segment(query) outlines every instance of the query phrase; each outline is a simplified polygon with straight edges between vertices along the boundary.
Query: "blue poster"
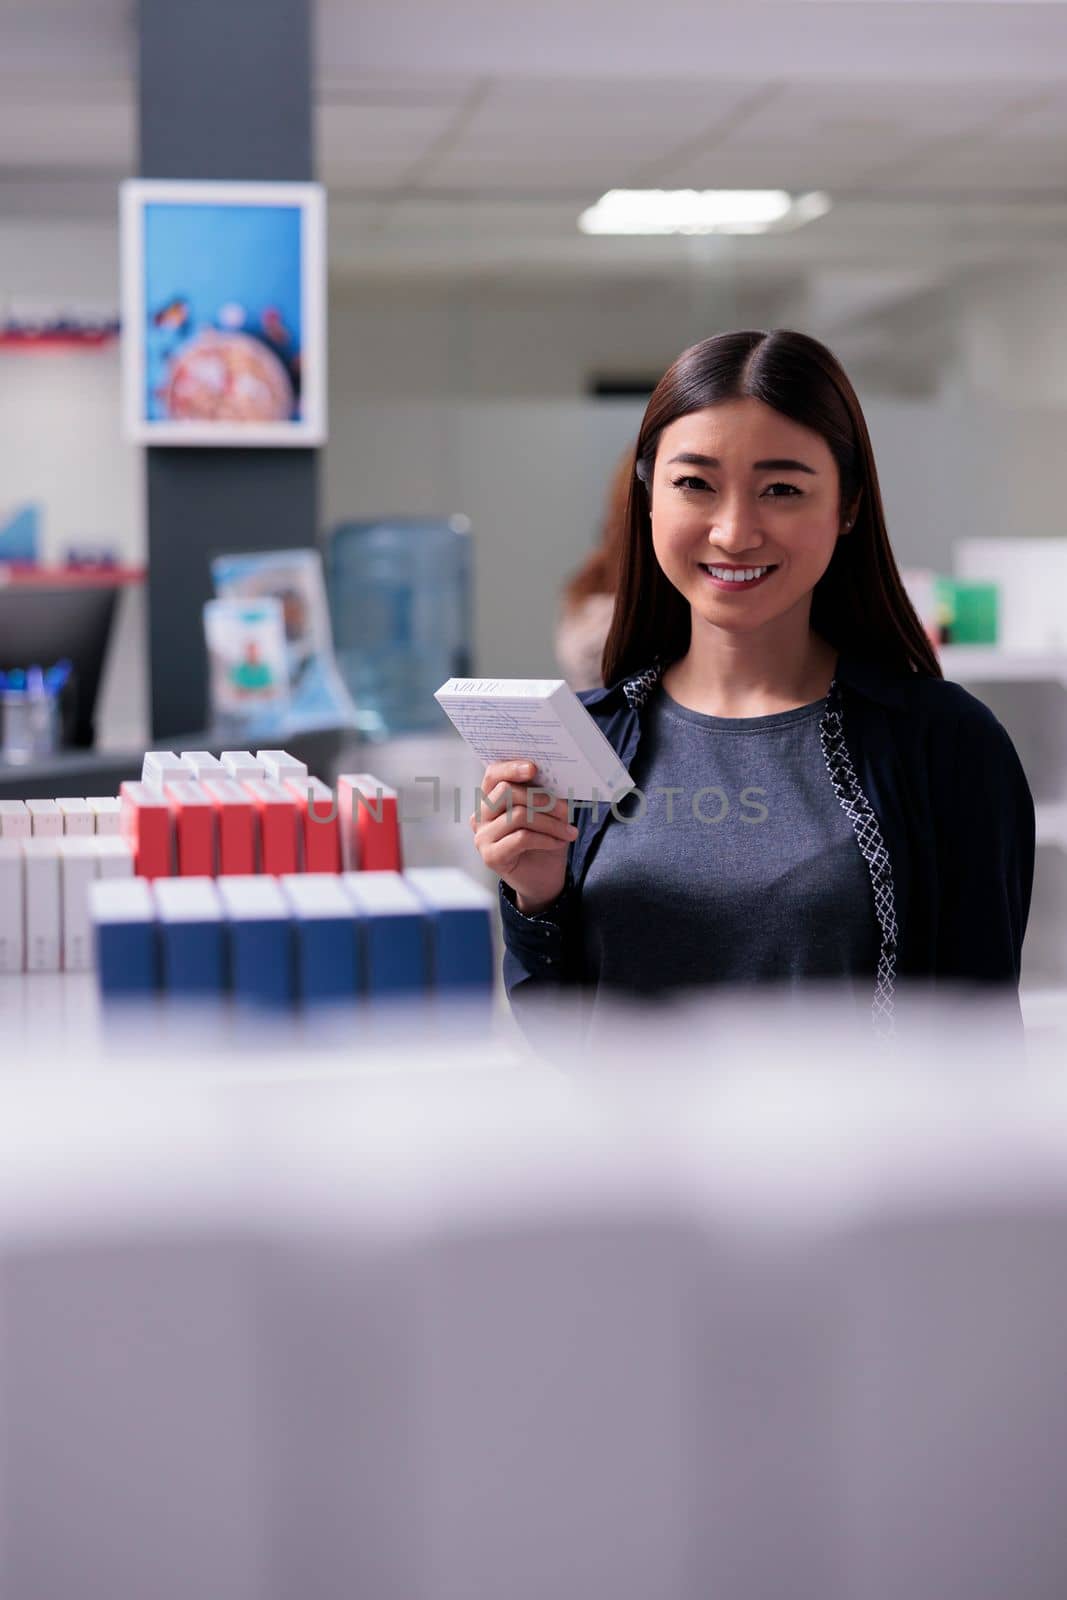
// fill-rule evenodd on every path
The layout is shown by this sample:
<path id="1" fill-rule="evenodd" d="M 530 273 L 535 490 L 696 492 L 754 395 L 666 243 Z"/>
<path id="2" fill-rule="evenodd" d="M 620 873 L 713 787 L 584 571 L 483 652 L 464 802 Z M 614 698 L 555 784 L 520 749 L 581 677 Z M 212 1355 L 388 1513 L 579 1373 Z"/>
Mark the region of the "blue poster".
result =
<path id="1" fill-rule="evenodd" d="M 302 229 L 306 215 L 299 205 L 186 204 L 151 201 L 143 209 L 146 419 L 156 422 L 259 425 L 302 421 Z"/>

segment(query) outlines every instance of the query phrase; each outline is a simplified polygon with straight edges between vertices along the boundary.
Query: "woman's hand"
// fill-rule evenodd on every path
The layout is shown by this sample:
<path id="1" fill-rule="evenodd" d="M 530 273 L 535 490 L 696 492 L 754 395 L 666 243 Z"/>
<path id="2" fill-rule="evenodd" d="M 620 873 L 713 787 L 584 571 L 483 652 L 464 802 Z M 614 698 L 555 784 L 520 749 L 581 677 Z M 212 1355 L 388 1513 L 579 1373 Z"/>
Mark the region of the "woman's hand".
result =
<path id="1" fill-rule="evenodd" d="M 531 761 L 491 762 L 485 770 L 481 787 L 489 803 L 469 818 L 477 848 L 486 866 L 514 890 L 518 909 L 525 914 L 537 914 L 559 896 L 565 883 L 567 849 L 579 830 L 567 820 L 567 800 L 557 799 L 551 809 L 546 809 L 547 791 L 530 787 L 523 781 L 533 778 L 537 765 Z M 510 817 L 506 805 L 511 794 Z"/>

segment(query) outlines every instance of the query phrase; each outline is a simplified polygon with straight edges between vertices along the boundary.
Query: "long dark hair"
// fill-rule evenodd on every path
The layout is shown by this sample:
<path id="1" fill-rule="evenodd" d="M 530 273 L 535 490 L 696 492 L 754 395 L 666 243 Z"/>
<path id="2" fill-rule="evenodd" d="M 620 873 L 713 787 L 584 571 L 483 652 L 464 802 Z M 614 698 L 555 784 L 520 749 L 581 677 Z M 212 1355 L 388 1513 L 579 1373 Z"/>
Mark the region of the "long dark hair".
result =
<path id="1" fill-rule="evenodd" d="M 657 657 L 664 667 L 683 656 L 690 642 L 691 618 L 689 604 L 663 573 L 653 551 L 650 511 L 652 472 L 662 430 L 677 418 L 724 401 L 753 397 L 823 437 L 838 466 L 842 508 L 859 504 L 851 532 L 838 539 L 830 564 L 812 592 L 810 627 L 840 651 L 902 670 L 943 677 L 937 655 L 903 586 L 889 541 L 871 442 L 860 404 L 847 376 L 832 353 L 815 339 L 791 330 L 733 332 L 715 335 L 685 350 L 662 377 L 648 403 L 637 440 L 616 604 L 602 659 L 602 674 L 605 685 L 645 668 Z"/>

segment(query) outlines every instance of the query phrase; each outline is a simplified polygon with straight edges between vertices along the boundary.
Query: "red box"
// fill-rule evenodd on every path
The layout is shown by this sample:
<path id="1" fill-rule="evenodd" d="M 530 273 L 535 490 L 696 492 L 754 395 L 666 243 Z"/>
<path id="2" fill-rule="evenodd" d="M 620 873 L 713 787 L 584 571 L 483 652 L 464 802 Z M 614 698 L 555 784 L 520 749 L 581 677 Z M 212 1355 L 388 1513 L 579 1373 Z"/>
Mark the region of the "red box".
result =
<path id="1" fill-rule="evenodd" d="M 218 847 L 218 874 L 222 876 L 251 874 L 257 871 L 257 852 L 256 848 L 257 816 L 253 803 L 240 784 L 229 778 L 203 779 L 202 787 L 213 803 L 216 812 Z"/>
<path id="2" fill-rule="evenodd" d="M 126 781 L 120 785 L 120 830 L 133 849 L 135 875 L 149 879 L 173 875 L 173 824 L 170 806 L 160 791 L 140 782 Z"/>
<path id="3" fill-rule="evenodd" d="M 296 803 L 303 846 L 302 870 L 311 873 L 339 873 L 342 867 L 338 802 L 331 789 L 317 778 L 285 779 L 282 785 Z"/>
<path id="4" fill-rule="evenodd" d="M 264 874 L 273 875 L 293 874 L 299 870 L 298 836 L 298 810 L 296 801 L 279 785 L 266 780 L 246 780 L 240 786 L 252 800 L 259 819 L 260 869 Z"/>
<path id="5" fill-rule="evenodd" d="M 186 876 L 215 876 L 217 871 L 216 852 L 217 821 L 214 802 L 199 782 L 192 780 L 177 780 L 164 783 L 164 794 L 171 808 L 174 820 L 178 874 Z"/>
<path id="6" fill-rule="evenodd" d="M 396 791 L 370 774 L 344 774 L 337 779 L 343 863 L 346 870 L 374 871 L 379 870 L 403 871 Z"/>

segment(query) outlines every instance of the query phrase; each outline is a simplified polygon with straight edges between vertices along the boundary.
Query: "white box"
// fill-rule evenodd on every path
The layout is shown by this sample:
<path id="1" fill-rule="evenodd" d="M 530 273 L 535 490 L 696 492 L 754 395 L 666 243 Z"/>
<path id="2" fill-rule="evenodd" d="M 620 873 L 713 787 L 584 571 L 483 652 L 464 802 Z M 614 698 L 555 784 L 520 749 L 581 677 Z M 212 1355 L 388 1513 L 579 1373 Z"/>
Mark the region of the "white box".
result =
<path id="1" fill-rule="evenodd" d="M 217 880 L 217 891 L 227 917 L 239 921 L 272 920 L 279 918 L 291 919 L 291 911 L 275 877 L 257 874 L 222 877 Z"/>
<path id="2" fill-rule="evenodd" d="M 71 797 L 57 797 L 56 803 L 63 817 L 63 829 L 65 837 L 83 837 L 92 836 L 95 832 L 95 814 L 86 799 Z"/>
<path id="3" fill-rule="evenodd" d="M 340 876 L 342 886 L 357 910 L 368 916 L 425 915 L 423 902 L 401 873 L 389 871 L 343 872 Z"/>
<path id="4" fill-rule="evenodd" d="M 0 840 L 0 974 L 23 973 L 25 956 L 24 907 L 24 860 L 21 840 L 5 838 Z"/>
<path id="5" fill-rule="evenodd" d="M 283 874 L 277 881 L 292 908 L 301 918 L 329 918 L 341 916 L 351 919 L 354 914 L 353 902 L 340 883 L 338 874 L 299 874 Z"/>
<path id="6" fill-rule="evenodd" d="M 109 924 L 136 923 L 154 924 L 156 919 L 156 907 L 151 884 L 148 880 L 134 877 L 127 880 L 97 880 L 90 889 L 89 900 L 90 915 L 96 921 Z"/>
<path id="7" fill-rule="evenodd" d="M 144 755 L 141 781 L 158 790 L 169 776 L 189 776 L 179 756 L 171 751 L 151 751 Z"/>
<path id="8" fill-rule="evenodd" d="M 261 750 L 256 753 L 256 758 L 263 766 L 268 779 L 279 784 L 288 779 L 306 779 L 308 775 L 308 765 L 282 750 Z"/>
<path id="9" fill-rule="evenodd" d="M 89 796 L 86 801 L 94 815 L 95 830 L 96 836 L 115 836 L 121 833 L 121 802 L 118 796 Z"/>
<path id="10" fill-rule="evenodd" d="M 55 837 L 36 837 L 22 842 L 24 865 L 26 964 L 26 972 L 58 972 L 60 968 L 61 940 L 61 892 L 59 839 Z"/>
<path id="11" fill-rule="evenodd" d="M 222 751 L 220 757 L 221 763 L 227 774 L 233 779 L 242 781 L 263 779 L 267 776 L 263 764 L 247 751 Z"/>
<path id="12" fill-rule="evenodd" d="M 484 762 L 535 760 L 536 772 L 526 783 L 556 796 L 590 802 L 618 799 L 635 785 L 604 734 L 563 679 L 541 680 L 480 678 L 451 678 L 434 693 L 436 699 L 466 742 Z"/>
<path id="13" fill-rule="evenodd" d="M 98 859 L 95 838 L 74 836 L 59 842 L 62 925 L 62 968 L 68 972 L 92 970 L 92 936 L 89 908 L 90 886 L 97 877 Z"/>
<path id="14" fill-rule="evenodd" d="M 11 840 L 19 840 L 32 837 L 32 825 L 31 816 L 24 800 L 0 800 L 0 838 Z"/>
<path id="15" fill-rule="evenodd" d="M 134 877 L 134 853 L 130 842 L 124 838 L 105 834 L 94 839 L 94 851 L 97 864 L 97 877 L 102 879 L 129 878 Z"/>
<path id="16" fill-rule="evenodd" d="M 208 751 L 182 751 L 181 762 L 189 771 L 193 778 L 198 780 L 209 777 L 222 777 L 227 774 L 219 759 Z"/>
<path id="17" fill-rule="evenodd" d="M 404 875 L 405 881 L 434 909 L 491 911 L 497 905 L 497 897 L 475 881 L 463 869 L 452 867 L 424 867 L 409 869 Z"/>
<path id="18" fill-rule="evenodd" d="M 173 922 L 217 922 L 222 920 L 222 906 L 215 879 L 207 877 L 156 879 L 152 886 L 157 909 L 161 920 Z"/>
<path id="19" fill-rule="evenodd" d="M 31 818 L 32 834 L 33 838 L 60 838 L 63 833 L 63 816 L 55 799 L 30 799 L 25 802 Z"/>

